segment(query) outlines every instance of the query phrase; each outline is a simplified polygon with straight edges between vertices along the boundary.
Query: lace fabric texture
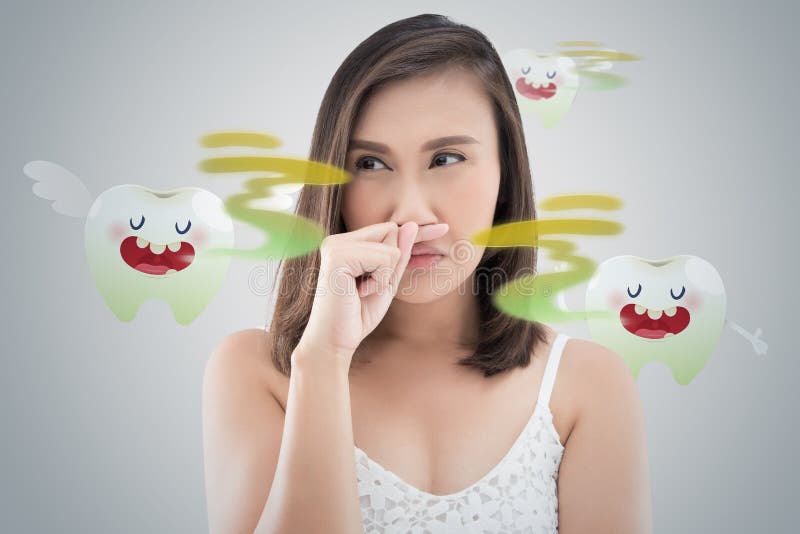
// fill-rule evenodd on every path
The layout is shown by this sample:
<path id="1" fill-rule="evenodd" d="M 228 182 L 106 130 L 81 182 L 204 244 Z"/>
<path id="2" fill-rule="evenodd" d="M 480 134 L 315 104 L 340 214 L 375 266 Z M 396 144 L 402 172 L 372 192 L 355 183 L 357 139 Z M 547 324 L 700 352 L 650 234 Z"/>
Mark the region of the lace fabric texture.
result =
<path id="1" fill-rule="evenodd" d="M 508 453 L 488 474 L 464 490 L 446 495 L 437 495 L 425 492 L 407 483 L 398 476 L 371 459 L 362 449 L 355 447 L 358 488 L 365 534 L 394 534 L 401 533 L 424 534 L 456 533 L 493 534 L 558 533 L 558 508 L 557 485 L 558 472 L 564 448 L 560 442 L 549 406 L 549 399 L 559 359 L 567 338 L 564 334 L 559 334 L 547 363 L 538 400 L 532 416 Z"/>

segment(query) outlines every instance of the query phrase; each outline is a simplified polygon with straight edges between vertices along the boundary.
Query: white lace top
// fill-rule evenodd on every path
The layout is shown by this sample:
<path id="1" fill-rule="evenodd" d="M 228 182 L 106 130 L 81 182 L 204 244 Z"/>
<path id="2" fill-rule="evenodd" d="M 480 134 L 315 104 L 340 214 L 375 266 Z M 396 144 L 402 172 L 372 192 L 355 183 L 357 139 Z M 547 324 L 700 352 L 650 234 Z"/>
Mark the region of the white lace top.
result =
<path id="1" fill-rule="evenodd" d="M 455 534 L 489 534 L 558 533 L 558 517 L 557 476 L 564 448 L 555 429 L 549 403 L 556 373 L 563 349 L 569 337 L 560 333 L 554 341 L 543 376 L 535 409 L 524 429 L 504 458 L 486 475 L 470 486 L 458 492 L 446 495 L 431 494 L 412 486 L 373 460 L 361 448 L 355 447 L 357 478 L 364 529 L 366 533 L 394 534 L 399 533 L 428 534 L 450 533 Z"/>

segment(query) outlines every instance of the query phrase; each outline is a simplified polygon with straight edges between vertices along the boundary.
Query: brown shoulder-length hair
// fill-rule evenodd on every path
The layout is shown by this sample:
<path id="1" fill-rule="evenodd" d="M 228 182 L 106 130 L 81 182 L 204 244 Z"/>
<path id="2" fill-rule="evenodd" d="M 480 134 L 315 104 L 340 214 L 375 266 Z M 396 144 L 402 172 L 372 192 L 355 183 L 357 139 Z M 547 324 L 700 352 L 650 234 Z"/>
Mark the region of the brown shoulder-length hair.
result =
<path id="1" fill-rule="evenodd" d="M 532 182 L 523 130 L 515 94 L 498 53 L 483 33 L 441 15 L 422 14 L 391 23 L 368 37 L 350 53 L 335 73 L 323 97 L 312 138 L 309 159 L 344 167 L 352 128 L 362 106 L 374 89 L 391 81 L 404 79 L 440 68 L 454 67 L 467 68 L 478 76 L 492 101 L 498 133 L 501 180 L 493 224 L 536 219 Z M 474 275 L 472 290 L 479 300 L 480 320 L 479 342 L 474 353 L 459 360 L 458 364 L 477 368 L 487 377 L 515 367 L 528 365 L 536 339 L 547 342 L 543 324 L 513 317 L 500 312 L 491 303 L 491 294 L 495 287 L 517 277 L 522 272 L 529 275 L 536 272 L 536 247 L 487 248 L 475 272 L 502 273 L 501 277 Z M 288 259 L 282 273 L 271 326 L 271 357 L 276 368 L 288 376 L 291 371 L 291 354 L 299 342 L 308 321 L 314 297 L 314 291 L 320 264 L 319 249 L 304 256 Z M 342 185 L 305 185 L 302 189 L 294 213 L 318 222 L 329 235 L 344 232 L 345 228 L 341 213 Z"/>

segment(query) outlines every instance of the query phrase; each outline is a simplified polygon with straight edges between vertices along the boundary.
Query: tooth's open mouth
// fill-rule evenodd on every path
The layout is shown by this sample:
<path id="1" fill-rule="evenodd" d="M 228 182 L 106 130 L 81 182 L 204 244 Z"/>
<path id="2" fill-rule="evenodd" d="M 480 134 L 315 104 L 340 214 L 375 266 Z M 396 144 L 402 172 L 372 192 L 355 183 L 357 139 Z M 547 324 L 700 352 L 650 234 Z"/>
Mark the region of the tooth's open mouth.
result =
<path id="1" fill-rule="evenodd" d="M 140 237 L 130 236 L 123 240 L 120 246 L 120 254 L 124 261 L 133 268 L 143 273 L 153 275 L 165 275 L 183 270 L 191 264 L 195 256 L 194 248 L 188 242 L 178 241 L 165 245 L 154 244 Z"/>
<path id="2" fill-rule="evenodd" d="M 545 85 L 537 86 L 528 84 L 524 77 L 519 77 L 515 83 L 516 89 L 521 95 L 535 100 L 548 99 L 556 95 L 557 87 L 554 83 L 550 82 Z"/>
<path id="3" fill-rule="evenodd" d="M 663 339 L 679 333 L 689 325 L 690 319 L 689 311 L 681 306 L 673 307 L 662 310 L 652 310 L 638 304 L 629 303 L 620 310 L 620 319 L 624 328 L 635 335 L 648 339 Z"/>

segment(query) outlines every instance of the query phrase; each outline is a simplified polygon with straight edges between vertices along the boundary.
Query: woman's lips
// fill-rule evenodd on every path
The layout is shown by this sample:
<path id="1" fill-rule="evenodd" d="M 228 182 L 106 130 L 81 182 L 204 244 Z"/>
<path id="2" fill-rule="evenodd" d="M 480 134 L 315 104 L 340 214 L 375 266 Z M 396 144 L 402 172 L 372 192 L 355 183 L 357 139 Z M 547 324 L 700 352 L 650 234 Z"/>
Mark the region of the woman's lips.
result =
<path id="1" fill-rule="evenodd" d="M 443 255 L 444 253 L 440 250 L 432 246 L 422 243 L 418 243 L 413 245 L 411 249 L 411 255 L 421 255 L 426 254 Z"/>
<path id="2" fill-rule="evenodd" d="M 443 254 L 412 254 L 407 265 L 407 268 L 421 268 L 425 269 L 431 267 L 437 263 L 443 258 Z"/>

